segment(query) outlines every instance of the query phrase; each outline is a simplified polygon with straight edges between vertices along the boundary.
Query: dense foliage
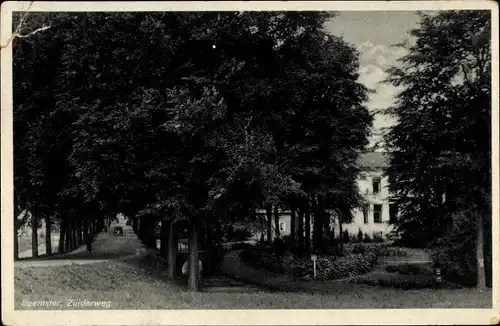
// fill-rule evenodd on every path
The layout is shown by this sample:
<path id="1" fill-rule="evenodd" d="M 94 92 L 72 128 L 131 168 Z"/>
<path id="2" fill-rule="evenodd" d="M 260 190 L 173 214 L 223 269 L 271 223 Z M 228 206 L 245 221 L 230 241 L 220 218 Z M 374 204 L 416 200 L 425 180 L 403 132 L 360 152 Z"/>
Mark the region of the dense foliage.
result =
<path id="1" fill-rule="evenodd" d="M 491 222 L 491 54 L 490 46 L 491 20 L 489 11 L 444 11 L 431 14 L 422 14 L 420 27 L 410 32 L 415 44 L 409 45 L 408 54 L 401 59 L 398 66 L 392 68 L 387 81 L 400 88 L 396 104 L 386 112 L 396 117 L 397 122 L 386 137 L 387 146 L 393 154 L 388 172 L 400 215 L 397 226 L 403 245 L 424 246 L 435 244 L 434 240 L 443 237 L 442 242 L 437 241 L 438 248 L 450 238 L 457 215 L 464 215 L 470 220 L 468 225 L 479 224 L 478 232 L 466 234 L 457 237 L 470 244 L 477 244 L 478 265 L 483 263 L 482 250 L 484 242 L 484 231 Z M 447 248 L 448 259 L 468 259 L 459 253 L 461 247 L 455 247 L 456 253 L 453 258 Z M 487 256 L 491 251 L 491 246 L 485 245 Z"/>
<path id="2" fill-rule="evenodd" d="M 194 262 L 199 241 L 209 244 L 216 238 L 212 233 L 225 221 L 255 220 L 255 208 L 270 205 L 289 206 L 293 199 L 299 199 L 302 214 L 312 214 L 320 228 L 314 231 L 317 247 L 321 244 L 325 208 L 333 208 L 343 212 L 358 204 L 355 161 L 366 143 L 372 118 L 363 104 L 366 99 L 366 89 L 357 82 L 357 53 L 349 44 L 323 30 L 323 24 L 334 16 L 321 12 L 203 12 L 113 13 L 33 13 L 23 19 L 21 33 L 50 22 L 51 27 L 28 38 L 14 40 L 14 143 L 16 208 L 30 210 L 35 217 L 54 218 L 62 220 L 61 241 L 67 241 L 66 251 L 82 243 L 73 239 L 85 235 L 90 223 L 93 231 L 107 219 L 121 212 L 133 219 L 134 230 L 144 242 L 155 247 L 154 231 L 157 221 L 162 219 L 162 234 L 168 234 L 168 226 L 176 222 L 179 232 L 188 230 Z M 202 240 L 197 234 L 202 229 Z"/>

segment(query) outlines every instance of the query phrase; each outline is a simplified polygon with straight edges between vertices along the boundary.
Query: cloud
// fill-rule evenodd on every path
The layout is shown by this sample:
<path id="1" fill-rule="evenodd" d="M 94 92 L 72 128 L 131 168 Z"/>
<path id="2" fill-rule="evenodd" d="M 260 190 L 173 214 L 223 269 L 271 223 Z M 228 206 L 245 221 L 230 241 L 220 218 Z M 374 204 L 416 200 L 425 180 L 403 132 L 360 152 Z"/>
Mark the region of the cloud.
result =
<path id="1" fill-rule="evenodd" d="M 358 70 L 359 76 L 358 81 L 370 89 L 375 90 L 379 87 L 379 83 L 387 77 L 387 73 L 383 69 L 376 65 L 372 64 L 369 64 L 364 66 L 360 66 L 359 71 Z"/>
<path id="2" fill-rule="evenodd" d="M 374 92 L 369 95 L 367 106 L 371 111 L 387 108 L 393 105 L 399 90 L 391 84 L 382 82 L 388 77 L 387 69 L 398 64 L 397 60 L 406 54 L 406 50 L 398 47 L 389 47 L 381 45 L 376 45 L 369 41 L 357 46 L 360 53 L 360 64 L 358 81 Z M 392 126 L 396 121 L 391 117 L 379 114 L 375 114 L 372 131 L 373 135 L 369 142 L 372 144 L 381 140 L 384 128 Z"/>

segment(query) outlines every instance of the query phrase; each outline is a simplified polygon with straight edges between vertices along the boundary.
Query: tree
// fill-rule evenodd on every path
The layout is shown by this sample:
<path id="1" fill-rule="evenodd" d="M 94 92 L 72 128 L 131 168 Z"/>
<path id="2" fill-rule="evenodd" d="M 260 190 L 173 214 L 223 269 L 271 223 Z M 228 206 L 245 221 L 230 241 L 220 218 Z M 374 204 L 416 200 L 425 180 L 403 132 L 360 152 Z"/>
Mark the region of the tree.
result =
<path id="1" fill-rule="evenodd" d="M 49 85 L 36 84 L 43 101 L 43 111 L 31 92 L 24 105 L 19 93 L 18 113 L 28 107 L 29 115 L 23 116 L 20 122 L 33 121 L 41 127 L 22 134 L 30 146 L 19 143 L 18 150 L 32 159 L 32 165 L 20 165 L 20 183 L 30 190 L 19 202 L 35 203 L 44 216 L 59 216 L 64 226 L 64 248 L 74 248 L 74 234 L 82 223 L 95 230 L 104 217 L 121 212 L 134 219 L 136 232 L 143 242 L 153 245 L 153 227 L 159 219 L 169 227 L 167 253 L 172 279 L 175 268 L 175 234 L 186 228 L 189 232 L 190 263 L 189 289 L 198 290 L 199 276 L 196 271 L 200 230 L 236 220 L 251 221 L 255 218 L 255 207 L 286 207 L 292 198 L 297 199 L 300 226 L 305 215 L 306 242 L 310 242 L 310 218 L 322 226 L 325 219 L 324 210 L 337 204 L 328 195 L 333 191 L 349 203 L 357 171 L 354 163 L 361 148 L 365 145 L 371 118 L 363 104 L 367 90 L 357 82 L 357 53 L 341 39 L 328 35 L 321 29 L 331 14 L 320 12 L 170 13 L 54 13 L 50 39 L 37 49 L 59 68 L 52 71 Z M 22 68 L 26 76 L 19 80 L 20 90 L 25 90 L 23 82 L 41 79 L 42 73 Z M 326 197 L 318 209 L 309 210 L 316 195 Z M 60 170 L 65 176 L 54 183 L 47 182 Z M 28 187 L 31 180 L 39 180 L 40 187 Z M 314 234 L 321 239 L 322 232 L 319 227 Z"/>
<path id="2" fill-rule="evenodd" d="M 391 189 L 396 195 L 395 201 L 400 209 L 401 215 L 397 228 L 403 239 L 412 242 L 420 239 L 420 245 L 425 245 L 442 236 L 449 228 L 456 213 L 468 211 L 472 208 L 475 213 L 469 215 L 471 219 L 477 219 L 477 270 L 478 276 L 477 286 L 482 289 L 485 285 L 483 252 L 492 250 L 483 246 L 484 225 L 491 221 L 491 207 L 487 198 L 491 188 L 491 144 L 490 33 L 490 13 L 485 11 L 444 11 L 437 14 L 421 14 L 421 26 L 410 33 L 416 40 L 408 49 L 408 54 L 400 60 L 400 65 L 392 68 L 387 81 L 400 88 L 396 104 L 385 112 L 396 116 L 397 124 L 390 131 L 385 139 L 390 151 L 394 152 L 388 171 Z"/>

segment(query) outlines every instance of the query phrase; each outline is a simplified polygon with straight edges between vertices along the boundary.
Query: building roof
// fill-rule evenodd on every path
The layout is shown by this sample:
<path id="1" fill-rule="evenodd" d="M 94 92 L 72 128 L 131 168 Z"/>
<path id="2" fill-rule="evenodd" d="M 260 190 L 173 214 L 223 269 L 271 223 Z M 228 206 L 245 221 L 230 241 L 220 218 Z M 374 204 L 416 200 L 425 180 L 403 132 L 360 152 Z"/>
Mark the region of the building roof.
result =
<path id="1" fill-rule="evenodd" d="M 361 155 L 358 161 L 358 163 L 361 168 L 368 169 L 375 169 L 388 167 L 390 158 L 389 153 L 385 152 L 369 152 Z"/>

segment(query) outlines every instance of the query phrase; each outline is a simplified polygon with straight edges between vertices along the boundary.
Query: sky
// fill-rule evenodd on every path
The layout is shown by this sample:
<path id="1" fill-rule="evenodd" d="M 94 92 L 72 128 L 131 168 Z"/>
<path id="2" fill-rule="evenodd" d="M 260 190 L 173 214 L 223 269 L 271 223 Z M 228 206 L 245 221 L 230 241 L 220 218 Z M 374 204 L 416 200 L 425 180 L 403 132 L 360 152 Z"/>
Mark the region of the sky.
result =
<path id="1" fill-rule="evenodd" d="M 408 31 L 418 27 L 418 17 L 414 11 L 352 11 L 342 12 L 326 25 L 327 32 L 342 37 L 357 48 L 360 53 L 359 81 L 369 88 L 375 91 L 369 98 L 367 106 L 372 111 L 377 109 L 386 108 L 393 104 L 397 91 L 396 87 L 380 82 L 387 77 L 387 68 L 395 63 L 397 59 L 405 54 L 404 49 L 392 46 L 393 44 L 400 43 L 408 39 Z M 387 127 L 395 122 L 392 118 L 381 115 L 376 115 L 373 127 L 373 134 L 370 146 L 381 139 L 379 135 L 383 128 Z"/>

